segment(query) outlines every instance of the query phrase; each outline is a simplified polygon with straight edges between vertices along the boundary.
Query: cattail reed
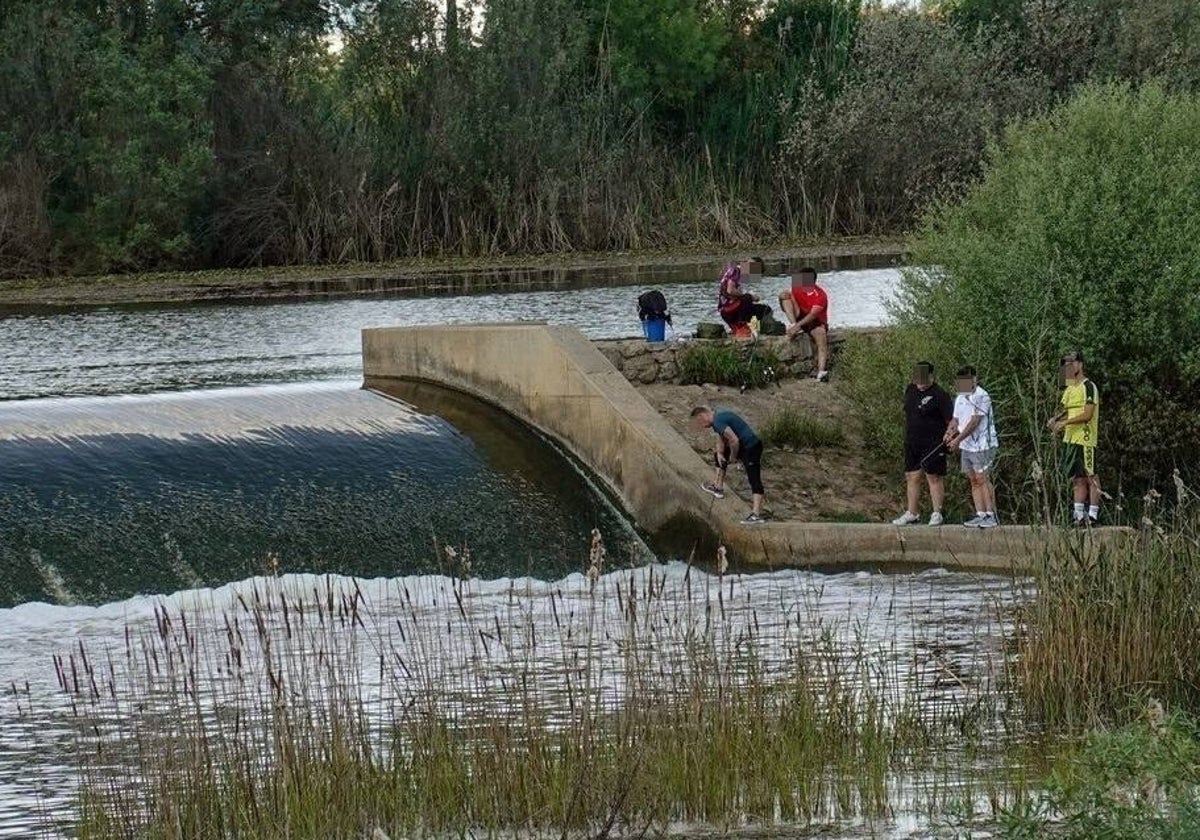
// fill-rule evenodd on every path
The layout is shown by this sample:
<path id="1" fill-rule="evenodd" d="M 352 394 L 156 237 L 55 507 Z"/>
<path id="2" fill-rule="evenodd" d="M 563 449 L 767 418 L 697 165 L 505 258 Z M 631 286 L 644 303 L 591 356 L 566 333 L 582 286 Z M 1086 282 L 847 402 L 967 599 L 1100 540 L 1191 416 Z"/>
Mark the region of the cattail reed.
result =
<path id="1" fill-rule="evenodd" d="M 554 583 L 515 581 L 500 587 L 460 575 L 371 582 L 266 578 L 245 583 L 224 603 L 182 608 L 163 603 L 149 624 L 130 628 L 124 647 L 102 666 L 84 648 L 54 660 L 60 686 L 76 703 L 82 776 L 81 830 L 87 838 L 310 838 L 521 833 L 604 835 L 623 825 L 663 830 L 677 822 L 807 826 L 845 819 L 879 819 L 907 807 L 936 812 L 963 793 L 962 768 L 1004 755 L 993 737 L 1007 708 L 991 680 L 969 671 L 938 683 L 948 666 L 898 654 L 936 646 L 896 620 L 890 645 L 874 639 L 851 611 L 837 618 L 807 579 L 785 577 L 767 587 L 731 573 L 721 551 L 715 576 L 659 566 L 605 573 L 604 539 L 594 530 L 585 574 Z M 448 565 L 466 551 L 439 549 Z M 91 673 L 112 689 L 93 691 Z"/>

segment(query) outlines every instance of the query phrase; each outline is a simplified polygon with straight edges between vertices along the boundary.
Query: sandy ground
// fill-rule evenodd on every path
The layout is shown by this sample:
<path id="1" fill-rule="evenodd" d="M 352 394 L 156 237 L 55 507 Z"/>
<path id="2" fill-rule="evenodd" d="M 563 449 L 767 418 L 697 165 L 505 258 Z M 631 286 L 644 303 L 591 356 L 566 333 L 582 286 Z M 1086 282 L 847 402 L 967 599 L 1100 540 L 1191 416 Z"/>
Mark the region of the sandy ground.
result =
<path id="1" fill-rule="evenodd" d="M 93 276 L 42 277 L 0 280 L 0 310 L 52 309 L 63 307 L 142 304 L 155 305 L 204 301 L 318 298 L 371 295 L 392 292 L 445 292 L 499 288 L 522 280 L 520 272 L 576 272 L 649 266 L 662 267 L 711 262 L 718 265 L 731 257 L 729 252 L 704 248 L 676 248 L 658 251 L 544 254 L 474 258 L 416 258 L 376 263 L 338 264 Z M 904 240 L 893 237 L 850 237 L 827 240 L 736 249 L 738 256 L 751 251 L 767 260 L 813 258 L 890 256 L 903 252 Z"/>
<path id="2" fill-rule="evenodd" d="M 843 447 L 790 451 L 767 447 L 763 462 L 763 481 L 766 492 L 766 506 L 774 518 L 804 521 L 890 521 L 903 507 L 903 478 L 898 454 L 894 474 L 882 470 L 864 447 L 855 410 L 835 382 L 826 384 L 807 379 L 785 381 L 769 387 L 740 393 L 737 387 L 663 384 L 637 385 L 637 390 L 710 462 L 716 439 L 710 430 L 697 430 L 691 423 L 690 412 L 693 405 L 704 404 L 733 409 L 757 429 L 782 406 L 789 405 L 804 413 L 842 427 L 847 439 Z M 748 504 L 749 492 L 744 473 L 737 469 L 730 471 L 728 483 Z"/>

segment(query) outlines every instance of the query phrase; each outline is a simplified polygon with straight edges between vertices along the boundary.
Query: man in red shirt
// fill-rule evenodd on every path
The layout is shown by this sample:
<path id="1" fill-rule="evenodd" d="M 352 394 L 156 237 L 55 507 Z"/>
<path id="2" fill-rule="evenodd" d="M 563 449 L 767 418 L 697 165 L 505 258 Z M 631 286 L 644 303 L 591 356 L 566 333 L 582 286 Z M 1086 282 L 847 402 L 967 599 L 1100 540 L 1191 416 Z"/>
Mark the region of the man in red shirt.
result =
<path id="1" fill-rule="evenodd" d="M 800 331 L 806 333 L 812 342 L 817 360 L 816 380 L 823 382 L 828 380 L 828 300 L 826 292 L 816 283 L 817 273 L 812 267 L 805 267 L 791 277 L 791 289 L 780 294 L 780 306 L 791 323 L 787 330 L 788 337 L 794 339 Z"/>

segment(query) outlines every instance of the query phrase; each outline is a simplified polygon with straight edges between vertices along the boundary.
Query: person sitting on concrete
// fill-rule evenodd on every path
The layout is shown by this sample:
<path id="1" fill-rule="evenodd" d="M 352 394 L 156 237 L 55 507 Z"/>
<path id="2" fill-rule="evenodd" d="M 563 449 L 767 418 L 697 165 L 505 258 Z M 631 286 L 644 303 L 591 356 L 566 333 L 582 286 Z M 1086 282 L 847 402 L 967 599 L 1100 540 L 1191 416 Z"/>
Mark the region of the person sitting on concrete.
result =
<path id="1" fill-rule="evenodd" d="M 780 304 L 790 324 L 786 333 L 793 340 L 801 331 L 810 337 L 817 362 L 816 379 L 821 382 L 828 381 L 828 313 L 829 307 L 827 294 L 817 283 L 817 271 L 810 267 L 805 267 L 791 277 L 791 289 L 779 294 Z"/>
<path id="2" fill-rule="evenodd" d="M 738 264 L 731 264 L 726 267 L 719 284 L 718 299 L 718 309 L 723 319 L 735 337 L 744 337 L 750 335 L 749 324 L 752 318 L 758 317 L 760 323 L 772 317 L 770 307 L 759 302 L 756 296 L 741 287 L 742 269 Z"/>
<path id="3" fill-rule="evenodd" d="M 702 489 L 719 499 L 724 498 L 724 482 L 729 464 L 736 460 L 741 462 L 745 470 L 752 494 L 752 510 L 740 523 L 746 525 L 757 525 L 765 522 L 762 512 L 764 497 L 764 489 L 761 478 L 761 463 L 763 444 L 755 432 L 745 420 L 735 413 L 724 409 L 715 411 L 707 406 L 695 406 L 691 413 L 693 420 L 702 428 L 711 428 L 718 437 L 718 442 L 714 456 L 716 471 L 714 481 L 702 483 Z"/>
<path id="4" fill-rule="evenodd" d="M 926 477 L 933 510 L 929 519 L 929 526 L 939 526 L 943 524 L 944 481 L 947 465 L 944 437 L 953 417 L 954 403 L 949 394 L 935 381 L 933 363 L 921 361 L 914 366 L 912 377 L 904 396 L 905 428 L 904 461 L 907 496 L 907 509 L 892 522 L 896 526 L 906 526 L 920 522 L 919 512 L 922 474 Z"/>

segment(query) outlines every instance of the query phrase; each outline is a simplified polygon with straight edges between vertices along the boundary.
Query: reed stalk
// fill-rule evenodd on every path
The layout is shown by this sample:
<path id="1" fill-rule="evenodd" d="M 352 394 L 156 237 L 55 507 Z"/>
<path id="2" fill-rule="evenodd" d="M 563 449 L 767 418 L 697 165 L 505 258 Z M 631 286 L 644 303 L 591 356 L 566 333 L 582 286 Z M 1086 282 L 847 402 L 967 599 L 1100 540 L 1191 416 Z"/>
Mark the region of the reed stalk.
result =
<path id="1" fill-rule="evenodd" d="M 716 825 L 815 825 L 847 819 L 886 819 L 902 806 L 940 812 L 948 797 L 960 797 L 962 761 L 977 761 L 1002 709 L 991 688 L 965 674 L 945 689 L 944 668 L 906 655 L 930 643 L 897 634 L 881 643 L 852 620 L 832 620 L 818 609 L 819 594 L 784 589 L 754 598 L 739 575 L 671 574 L 652 568 L 574 576 L 561 583 L 513 582 L 501 598 L 471 578 L 413 577 L 370 586 L 327 578 L 261 578 L 237 587 L 233 598 L 159 609 L 151 626 L 129 629 L 122 649 L 97 655 L 82 646 L 55 659 L 61 686 L 76 710 L 82 771 L 81 838 L 362 838 L 378 827 L 392 836 L 488 834 L 638 834 L 683 822 Z"/>

